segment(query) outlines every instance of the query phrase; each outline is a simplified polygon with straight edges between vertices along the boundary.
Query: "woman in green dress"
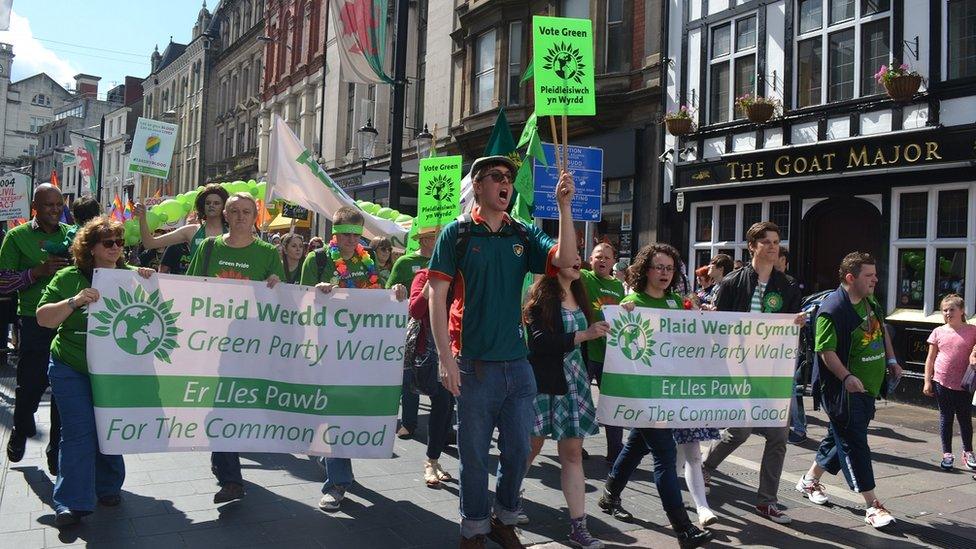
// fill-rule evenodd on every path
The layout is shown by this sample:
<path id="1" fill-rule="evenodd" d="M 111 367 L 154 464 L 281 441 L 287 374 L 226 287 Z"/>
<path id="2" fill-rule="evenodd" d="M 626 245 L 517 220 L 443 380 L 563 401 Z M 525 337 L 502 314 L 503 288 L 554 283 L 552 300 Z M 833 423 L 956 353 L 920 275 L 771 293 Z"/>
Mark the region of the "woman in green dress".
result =
<path id="1" fill-rule="evenodd" d="M 290 284 L 298 284 L 305 256 L 305 244 L 302 235 L 295 233 L 288 233 L 281 239 L 282 259 L 285 275 L 283 282 Z"/>
<path id="2" fill-rule="evenodd" d="M 580 347 L 582 342 L 604 337 L 610 327 L 605 321 L 589 322 L 594 316 L 580 276 L 581 261 L 578 256 L 572 267 L 559 269 L 555 276 L 542 277 L 530 289 L 523 317 L 529 330 L 529 359 L 536 377 L 538 393 L 534 403 L 536 414 L 532 435 L 529 463 L 538 455 L 547 437 L 556 440 L 561 468 L 561 487 L 567 502 L 571 523 L 569 542 L 574 546 L 586 549 L 600 549 L 605 545 L 590 535 L 586 527 L 585 502 L 585 479 L 582 464 L 583 438 L 599 432 L 585 364 Z"/>

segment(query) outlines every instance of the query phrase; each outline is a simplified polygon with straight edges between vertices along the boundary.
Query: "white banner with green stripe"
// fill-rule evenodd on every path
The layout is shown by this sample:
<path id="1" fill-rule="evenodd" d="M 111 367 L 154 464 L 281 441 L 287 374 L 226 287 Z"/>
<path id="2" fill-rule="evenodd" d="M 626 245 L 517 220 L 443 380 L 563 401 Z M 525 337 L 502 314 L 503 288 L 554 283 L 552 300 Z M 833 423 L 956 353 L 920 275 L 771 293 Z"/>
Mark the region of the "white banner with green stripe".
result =
<path id="1" fill-rule="evenodd" d="M 711 312 L 639 308 L 630 313 L 618 306 L 605 306 L 603 311 L 612 328 L 607 337 L 607 349 L 598 408 L 600 423 L 628 427 L 656 427 L 660 428 L 785 426 L 788 419 L 798 347 L 799 326 L 793 323 L 794 315 L 776 314 Z"/>
<path id="2" fill-rule="evenodd" d="M 203 450 L 291 453 L 360 458 L 391 458 L 401 389 L 403 348 L 407 321 L 406 304 L 397 302 L 392 291 L 345 289 L 326 295 L 309 287 L 281 284 L 269 290 L 263 282 L 163 275 L 142 279 L 133 270 L 96 270 L 93 284 L 102 298 L 89 306 L 87 348 L 100 450 L 108 454 Z"/>

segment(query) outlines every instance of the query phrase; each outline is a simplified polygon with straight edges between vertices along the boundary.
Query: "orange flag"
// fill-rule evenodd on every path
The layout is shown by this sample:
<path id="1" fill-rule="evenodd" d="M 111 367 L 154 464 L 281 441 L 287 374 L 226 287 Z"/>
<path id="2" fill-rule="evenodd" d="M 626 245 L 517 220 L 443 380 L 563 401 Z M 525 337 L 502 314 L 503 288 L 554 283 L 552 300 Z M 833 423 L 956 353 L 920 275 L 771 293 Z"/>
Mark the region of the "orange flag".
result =
<path id="1" fill-rule="evenodd" d="M 258 198 L 257 203 L 258 210 L 257 215 L 256 224 L 259 228 L 263 230 L 271 221 L 271 217 L 270 213 L 265 206 L 264 200 Z"/>
<path id="2" fill-rule="evenodd" d="M 52 170 L 51 175 L 51 183 L 56 187 L 60 187 L 59 181 L 56 170 Z"/>

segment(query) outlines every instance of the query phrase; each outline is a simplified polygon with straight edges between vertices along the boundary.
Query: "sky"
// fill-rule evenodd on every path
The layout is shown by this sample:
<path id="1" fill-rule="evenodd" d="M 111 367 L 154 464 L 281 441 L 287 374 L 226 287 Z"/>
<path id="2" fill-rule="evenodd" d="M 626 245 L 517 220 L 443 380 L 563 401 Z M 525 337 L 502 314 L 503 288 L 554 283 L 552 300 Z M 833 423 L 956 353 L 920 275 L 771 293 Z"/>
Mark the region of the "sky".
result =
<path id="1" fill-rule="evenodd" d="M 102 77 L 99 86 L 100 97 L 115 85 L 123 83 L 125 76 L 146 77 L 150 71 L 150 55 L 157 44 L 161 54 L 172 37 L 175 42 L 186 44 L 190 39 L 193 27 L 202 4 L 200 0 L 14 0 L 9 31 L 0 31 L 0 42 L 12 44 L 14 55 L 12 78 L 14 82 L 44 71 L 59 83 L 74 86 L 74 74 L 83 73 Z M 208 9 L 212 11 L 219 1 L 208 0 Z"/>

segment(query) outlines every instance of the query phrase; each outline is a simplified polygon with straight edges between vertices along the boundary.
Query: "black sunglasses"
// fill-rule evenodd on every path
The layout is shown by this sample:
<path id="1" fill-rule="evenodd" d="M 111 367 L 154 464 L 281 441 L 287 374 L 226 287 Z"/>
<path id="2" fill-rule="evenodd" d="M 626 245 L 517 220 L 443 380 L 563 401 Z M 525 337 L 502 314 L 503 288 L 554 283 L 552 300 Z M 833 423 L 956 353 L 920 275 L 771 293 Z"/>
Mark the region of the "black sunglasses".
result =
<path id="1" fill-rule="evenodd" d="M 489 178 L 493 183 L 513 182 L 513 175 L 509 172 L 494 171 L 490 171 L 483 175 L 481 179 L 485 178 Z"/>
<path id="2" fill-rule="evenodd" d="M 120 248 L 124 247 L 125 241 L 124 239 L 107 239 L 100 242 L 106 248 L 111 248 L 115 246 Z"/>

